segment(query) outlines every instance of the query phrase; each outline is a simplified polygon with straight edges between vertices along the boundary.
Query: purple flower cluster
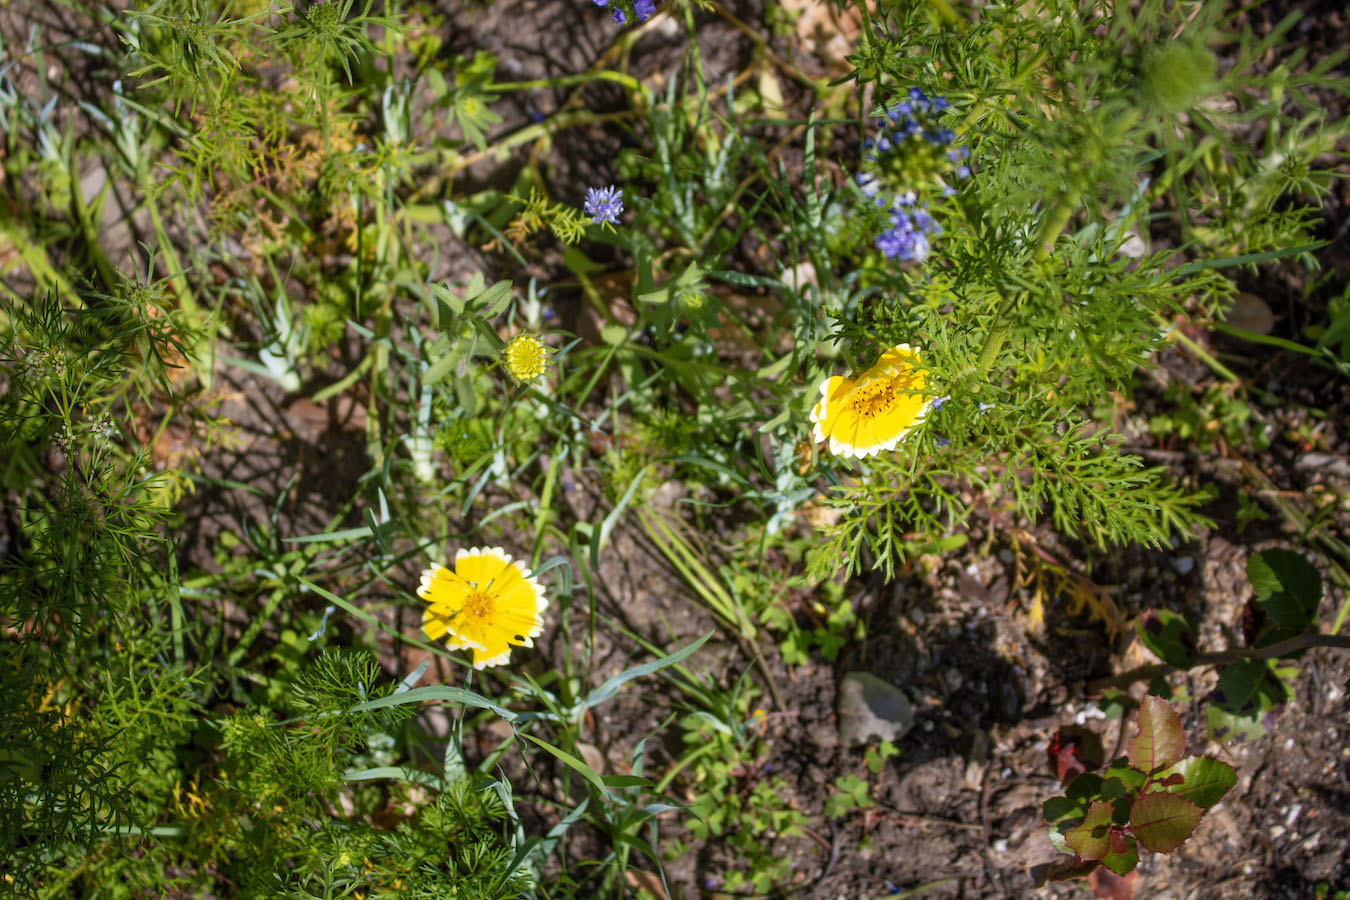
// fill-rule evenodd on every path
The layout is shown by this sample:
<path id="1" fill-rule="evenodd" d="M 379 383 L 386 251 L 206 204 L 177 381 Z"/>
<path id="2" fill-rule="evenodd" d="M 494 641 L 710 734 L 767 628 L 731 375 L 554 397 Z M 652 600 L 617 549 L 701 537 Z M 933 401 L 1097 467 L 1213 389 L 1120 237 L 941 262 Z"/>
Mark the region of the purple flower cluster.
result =
<path id="1" fill-rule="evenodd" d="M 612 6 L 612 18 L 616 25 L 623 25 L 627 20 L 626 8 L 629 4 L 620 0 L 592 0 L 598 6 Z M 644 21 L 655 13 L 656 5 L 655 0 L 632 0 L 631 11 L 639 21 Z"/>
<path id="2" fill-rule="evenodd" d="M 877 236 L 874 244 L 887 258 L 902 261 L 923 261 L 930 248 L 928 234 L 941 234 L 941 228 L 928 212 L 925 206 L 899 198 L 892 207 L 890 214 L 891 227 Z"/>
<path id="3" fill-rule="evenodd" d="M 944 97 L 930 98 L 917 88 L 910 88 L 907 99 L 888 110 L 884 119 L 879 119 L 877 137 L 864 141 L 864 170 L 857 175 L 857 182 L 864 195 L 888 212 L 890 227 L 877 236 L 874 244 L 887 258 L 902 261 L 922 261 L 930 250 L 929 236 L 942 233 L 940 227 L 928 211 L 927 201 L 932 195 L 949 196 L 955 192 L 946 178 L 965 178 L 971 173 L 966 163 L 970 153 L 965 146 L 951 146 L 957 135 L 950 129 L 937 123 L 937 117 L 951 107 Z"/>
<path id="4" fill-rule="evenodd" d="M 622 190 L 612 185 L 606 188 L 592 188 L 588 190 L 583 209 L 586 214 L 590 216 L 596 224 L 618 224 L 620 215 L 623 211 Z"/>

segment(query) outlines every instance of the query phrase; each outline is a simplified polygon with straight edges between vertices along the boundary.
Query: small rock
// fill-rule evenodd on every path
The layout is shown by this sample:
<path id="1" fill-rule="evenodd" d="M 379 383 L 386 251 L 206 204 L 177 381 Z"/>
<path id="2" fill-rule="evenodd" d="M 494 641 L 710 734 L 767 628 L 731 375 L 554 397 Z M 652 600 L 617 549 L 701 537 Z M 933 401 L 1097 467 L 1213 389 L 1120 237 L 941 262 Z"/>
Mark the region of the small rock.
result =
<path id="1" fill-rule="evenodd" d="M 947 667 L 942 674 L 943 680 L 949 692 L 954 693 L 960 690 L 964 683 L 964 678 L 960 670 L 954 667 Z"/>
<path id="2" fill-rule="evenodd" d="M 840 686 L 838 704 L 840 741 L 847 745 L 867 743 L 872 738 L 898 743 L 915 724 L 910 701 L 900 689 L 873 674 L 865 672 L 850 672 L 844 676 Z"/>
<path id="3" fill-rule="evenodd" d="M 1172 567 L 1178 574 L 1183 576 L 1187 575 L 1194 569 L 1195 561 L 1193 557 L 1186 556 L 1172 559 Z"/>

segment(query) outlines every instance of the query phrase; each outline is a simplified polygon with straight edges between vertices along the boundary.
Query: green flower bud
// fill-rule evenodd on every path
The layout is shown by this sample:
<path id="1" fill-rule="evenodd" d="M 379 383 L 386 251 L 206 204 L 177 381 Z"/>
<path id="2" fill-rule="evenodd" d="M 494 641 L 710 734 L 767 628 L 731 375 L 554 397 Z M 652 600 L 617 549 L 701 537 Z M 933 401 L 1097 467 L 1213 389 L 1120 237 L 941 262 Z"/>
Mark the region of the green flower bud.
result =
<path id="1" fill-rule="evenodd" d="M 1187 41 L 1170 41 L 1149 47 L 1143 54 L 1141 80 L 1144 101 L 1161 112 L 1169 115 L 1187 109 L 1211 91 L 1216 73 L 1216 58 L 1206 47 Z"/>

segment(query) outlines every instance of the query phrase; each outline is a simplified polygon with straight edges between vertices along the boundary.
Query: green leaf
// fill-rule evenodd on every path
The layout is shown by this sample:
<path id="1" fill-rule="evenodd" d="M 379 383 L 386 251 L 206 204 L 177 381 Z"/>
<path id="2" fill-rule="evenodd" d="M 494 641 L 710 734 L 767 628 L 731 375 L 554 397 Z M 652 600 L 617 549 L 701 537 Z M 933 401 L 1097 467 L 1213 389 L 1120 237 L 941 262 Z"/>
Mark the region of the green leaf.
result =
<path id="1" fill-rule="evenodd" d="M 608 345 L 615 346 L 623 344 L 627 339 L 629 331 L 628 327 L 617 323 L 611 323 L 602 327 L 600 333 L 602 341 Z"/>
<path id="2" fill-rule="evenodd" d="M 583 761 L 569 753 L 533 735 L 523 732 L 518 732 L 519 736 L 531 741 L 542 748 L 562 763 L 575 771 L 598 791 L 602 797 L 610 798 L 611 794 L 602 777 Z"/>
<path id="3" fill-rule="evenodd" d="M 1195 632 L 1192 626 L 1184 616 L 1168 610 L 1145 610 L 1136 621 L 1137 631 L 1142 641 L 1149 650 L 1166 663 L 1182 670 L 1194 667 L 1197 659 L 1197 645 Z"/>
<path id="4" fill-rule="evenodd" d="M 1313 625 L 1323 592 L 1322 580 L 1319 573 L 1305 557 L 1293 551 L 1276 548 L 1255 553 L 1248 559 L 1247 575 L 1256 593 L 1258 602 L 1272 620 L 1282 628 L 1294 632 L 1300 632 Z"/>
<path id="5" fill-rule="evenodd" d="M 435 775 L 401 766 L 381 766 L 358 771 L 351 771 L 344 774 L 344 779 L 349 782 L 354 782 L 380 780 L 394 780 L 414 783 L 440 790 L 444 789 L 445 785 L 444 780 Z"/>
<path id="6" fill-rule="evenodd" d="M 1094 802 L 1088 810 L 1083 822 L 1065 833 L 1065 841 L 1069 848 L 1079 856 L 1088 859 L 1102 859 L 1111 854 L 1109 831 L 1114 811 L 1112 804 L 1103 802 Z"/>
<path id="7" fill-rule="evenodd" d="M 1101 791 L 1104 795 L 1112 791 L 1108 785 L 1113 781 L 1122 784 L 1128 791 L 1137 792 L 1142 789 L 1147 780 L 1147 775 L 1130 765 L 1126 757 L 1121 757 L 1113 762 L 1111 766 L 1099 773 L 1104 781 Z"/>
<path id="8" fill-rule="evenodd" d="M 1130 824 L 1134 835 L 1145 848 L 1157 853 L 1169 853 L 1177 848 L 1189 838 L 1200 821 L 1203 811 L 1200 807 L 1181 796 L 1165 791 L 1146 794 L 1135 801 L 1130 808 Z"/>
<path id="9" fill-rule="evenodd" d="M 490 319 L 502 313 L 511 299 L 511 289 L 513 282 L 509 280 L 502 280 L 495 283 L 479 294 L 470 297 L 478 314 L 485 319 Z"/>
<path id="10" fill-rule="evenodd" d="M 1131 765 L 1146 773 L 1175 764 L 1183 757 L 1186 744 L 1185 734 L 1177 714 L 1170 704 L 1158 697 L 1148 695 L 1143 698 L 1136 720 L 1139 732 L 1126 746 Z"/>
<path id="11" fill-rule="evenodd" d="M 575 711 L 578 715 L 588 709 L 604 702 L 614 696 L 622 685 L 629 681 L 681 662 L 696 651 L 712 636 L 713 632 L 709 632 L 683 648 L 662 658 L 629 668 L 611 677 L 591 691 Z"/>
<path id="12" fill-rule="evenodd" d="M 1116 874 L 1122 876 L 1135 869 L 1138 863 L 1138 850 L 1136 841 L 1133 837 L 1125 836 L 1126 850 L 1122 853 L 1110 853 L 1102 859 L 1102 864 Z"/>
<path id="13" fill-rule="evenodd" d="M 427 368 L 422 377 L 422 385 L 427 386 L 435 384 L 443 379 L 450 371 L 458 360 L 454 354 L 446 354 Z"/>
<path id="14" fill-rule="evenodd" d="M 1167 792 L 1183 797 L 1207 810 L 1219 802 L 1234 785 L 1237 779 L 1233 767 L 1221 761 L 1206 757 L 1188 757 L 1158 775 L 1160 780 L 1174 774 L 1182 775 L 1183 783 L 1166 787 Z"/>
<path id="15" fill-rule="evenodd" d="M 1082 773 L 1066 787 L 1066 796 L 1051 797 L 1043 805 L 1043 816 L 1051 825 L 1049 836 L 1051 843 L 1061 852 L 1072 853 L 1065 840 L 1066 834 L 1082 822 L 1092 801 L 1100 796 L 1104 779 L 1092 773 Z"/>
<path id="16" fill-rule="evenodd" d="M 1239 743 L 1260 738 L 1272 724 L 1290 695 L 1288 688 L 1273 669 L 1273 661 L 1250 659 L 1231 664 L 1222 670 L 1216 688 L 1210 693 L 1207 717 L 1211 735 L 1218 740 Z"/>

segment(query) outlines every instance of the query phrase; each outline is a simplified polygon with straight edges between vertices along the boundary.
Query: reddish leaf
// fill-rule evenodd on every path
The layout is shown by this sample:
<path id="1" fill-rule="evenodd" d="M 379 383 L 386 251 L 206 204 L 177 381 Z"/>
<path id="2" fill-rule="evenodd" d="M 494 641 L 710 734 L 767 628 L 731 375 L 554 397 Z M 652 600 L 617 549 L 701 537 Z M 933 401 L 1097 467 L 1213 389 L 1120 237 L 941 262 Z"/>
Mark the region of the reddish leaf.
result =
<path id="1" fill-rule="evenodd" d="M 1093 802 L 1082 823 L 1065 833 L 1065 842 L 1077 855 L 1086 859 L 1102 859 L 1112 852 L 1109 835 L 1114 806 L 1108 803 Z"/>
<path id="2" fill-rule="evenodd" d="M 1058 730 L 1052 737 L 1047 749 L 1051 769 L 1063 784 L 1067 784 L 1083 773 L 1097 769 L 1101 764 L 1104 754 L 1099 736 L 1088 730 L 1073 726 L 1066 726 Z"/>
<path id="3" fill-rule="evenodd" d="M 1118 855 L 1124 855 L 1128 849 L 1128 843 L 1124 832 L 1117 826 L 1112 826 L 1109 830 L 1108 835 L 1111 852 Z"/>
<path id="4" fill-rule="evenodd" d="M 1135 887 L 1135 883 L 1138 878 L 1138 871 L 1131 871 L 1123 876 L 1117 875 L 1104 867 L 1099 867 L 1088 875 L 1088 884 L 1100 900 L 1133 900 Z"/>
<path id="5" fill-rule="evenodd" d="M 1185 778 L 1179 773 L 1174 773 L 1155 783 L 1165 787 L 1169 787 L 1182 784 L 1185 782 Z"/>
<path id="6" fill-rule="evenodd" d="M 1160 853 L 1170 853 L 1189 838 L 1198 824 L 1203 812 L 1199 806 L 1178 795 L 1166 792 L 1157 792 L 1143 795 L 1130 806 L 1130 824 L 1134 835 L 1141 845 L 1150 850 Z"/>
<path id="7" fill-rule="evenodd" d="M 1186 745 L 1185 734 L 1177 714 L 1170 704 L 1156 696 L 1148 695 L 1143 698 L 1136 720 L 1140 732 L 1126 745 L 1131 766 L 1149 774 L 1160 768 L 1173 765 L 1182 758 Z"/>

